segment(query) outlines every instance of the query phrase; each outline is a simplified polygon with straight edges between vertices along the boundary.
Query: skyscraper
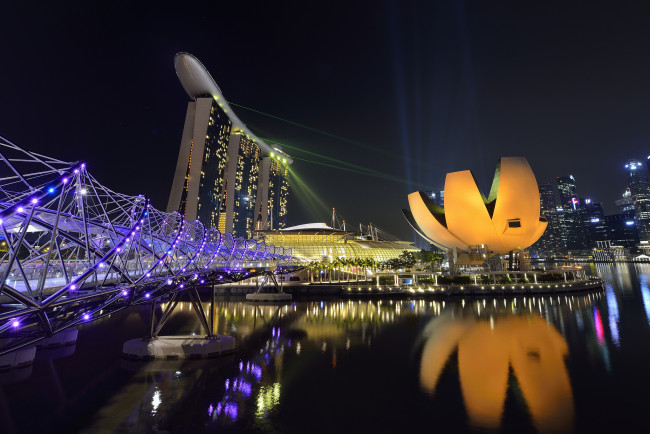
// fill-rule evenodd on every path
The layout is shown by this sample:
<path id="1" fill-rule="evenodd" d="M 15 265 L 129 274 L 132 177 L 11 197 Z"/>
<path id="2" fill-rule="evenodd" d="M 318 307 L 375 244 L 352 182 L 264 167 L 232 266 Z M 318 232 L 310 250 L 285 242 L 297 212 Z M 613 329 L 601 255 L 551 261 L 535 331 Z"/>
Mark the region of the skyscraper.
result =
<path id="1" fill-rule="evenodd" d="M 637 160 L 631 160 L 624 166 L 627 170 L 627 178 L 632 200 L 634 204 L 635 218 L 636 227 L 640 240 L 650 240 L 650 187 L 648 179 L 648 168 Z"/>
<path id="2" fill-rule="evenodd" d="M 560 205 L 557 209 L 560 233 L 564 249 L 575 251 L 587 249 L 585 234 L 583 230 L 583 218 L 579 209 L 580 203 L 577 196 L 575 179 L 573 175 L 556 177 L 557 188 Z"/>
<path id="3" fill-rule="evenodd" d="M 183 87 L 192 100 L 188 105 L 177 165 L 168 204 L 167 211 L 178 211 L 188 220 L 198 219 L 207 228 L 217 228 L 222 232 L 230 232 L 237 236 L 250 238 L 258 221 L 269 221 L 265 229 L 281 227 L 286 223 L 288 188 L 288 167 L 293 160 L 279 148 L 272 147 L 254 135 L 235 114 L 205 67 L 192 54 L 180 53 L 175 56 L 175 69 Z M 267 213 L 269 209 L 276 213 L 275 220 Z"/>
<path id="4" fill-rule="evenodd" d="M 288 190 L 289 186 L 288 181 L 288 167 L 283 162 L 283 157 L 279 155 L 273 154 L 263 159 L 260 165 L 260 186 L 264 187 L 262 193 L 258 195 L 258 200 L 255 207 L 258 212 L 258 216 L 255 224 L 256 230 L 281 229 L 287 226 L 286 225 Z"/>
<path id="5" fill-rule="evenodd" d="M 565 208 L 571 208 L 576 209 L 577 205 L 577 199 L 575 178 L 571 175 L 556 178 L 557 187 L 559 195 L 560 203 L 559 205 Z"/>
<path id="6" fill-rule="evenodd" d="M 556 189 L 554 185 L 550 183 L 539 183 L 540 201 L 540 212 L 541 216 L 546 218 L 548 225 L 543 235 L 530 249 L 538 255 L 547 257 L 562 254 L 563 246 L 556 203 Z"/>

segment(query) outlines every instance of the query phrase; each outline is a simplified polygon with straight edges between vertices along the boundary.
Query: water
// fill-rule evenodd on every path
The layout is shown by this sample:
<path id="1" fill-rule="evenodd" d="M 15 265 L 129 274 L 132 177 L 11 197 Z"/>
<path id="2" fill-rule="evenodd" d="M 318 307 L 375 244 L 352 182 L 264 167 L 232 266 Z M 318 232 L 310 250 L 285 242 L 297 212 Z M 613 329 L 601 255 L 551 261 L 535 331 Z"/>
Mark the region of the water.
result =
<path id="1" fill-rule="evenodd" d="M 592 271 L 605 279 L 604 291 L 584 295 L 526 298 L 362 300 L 301 300 L 286 306 L 257 306 L 235 299 L 218 299 L 217 332 L 234 336 L 240 341 L 237 354 L 205 361 L 174 361 L 134 362 L 119 358 L 123 341 L 146 334 L 149 308 L 133 309 L 81 327 L 77 346 L 40 353 L 33 367 L 0 374 L 0 432 L 211 432 L 234 431 L 271 432 L 374 432 L 405 431 L 612 432 L 647 430 L 647 390 L 650 385 L 650 265 L 600 265 Z M 185 302 L 172 318 L 163 333 L 200 333 L 199 325 Z"/>

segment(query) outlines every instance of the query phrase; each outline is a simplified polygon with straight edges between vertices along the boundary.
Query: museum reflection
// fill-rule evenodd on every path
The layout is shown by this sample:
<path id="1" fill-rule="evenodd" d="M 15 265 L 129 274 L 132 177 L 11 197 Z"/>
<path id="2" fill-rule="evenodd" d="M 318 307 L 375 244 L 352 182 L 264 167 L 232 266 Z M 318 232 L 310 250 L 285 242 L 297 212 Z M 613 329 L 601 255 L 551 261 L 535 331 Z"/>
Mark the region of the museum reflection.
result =
<path id="1" fill-rule="evenodd" d="M 535 427 L 540 432 L 572 431 L 574 416 L 574 408 L 570 380 L 564 361 L 569 352 L 567 342 L 557 330 L 536 312 L 527 311 L 514 313 L 507 309 L 488 306 L 481 315 L 473 305 L 447 312 L 432 320 L 423 333 L 425 340 L 420 367 L 420 385 L 426 393 L 434 393 L 439 379 L 450 358 L 456 351 L 460 384 L 463 398 L 470 424 L 478 428 L 498 429 L 501 424 L 509 381 L 510 371 L 517 382 L 530 413 Z"/>

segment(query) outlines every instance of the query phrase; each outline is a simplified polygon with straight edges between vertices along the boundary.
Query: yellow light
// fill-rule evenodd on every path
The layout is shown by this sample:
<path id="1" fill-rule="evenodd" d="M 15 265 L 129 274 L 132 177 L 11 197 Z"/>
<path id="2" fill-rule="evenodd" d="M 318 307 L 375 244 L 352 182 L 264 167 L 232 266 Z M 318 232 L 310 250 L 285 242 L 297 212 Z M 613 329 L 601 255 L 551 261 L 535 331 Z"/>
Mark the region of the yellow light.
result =
<path id="1" fill-rule="evenodd" d="M 273 152 L 271 152 L 270 155 L 271 159 L 272 158 L 275 156 Z"/>
<path id="2" fill-rule="evenodd" d="M 287 162 L 286 158 L 283 158 L 282 162 L 283 160 L 283 163 L 285 163 Z"/>

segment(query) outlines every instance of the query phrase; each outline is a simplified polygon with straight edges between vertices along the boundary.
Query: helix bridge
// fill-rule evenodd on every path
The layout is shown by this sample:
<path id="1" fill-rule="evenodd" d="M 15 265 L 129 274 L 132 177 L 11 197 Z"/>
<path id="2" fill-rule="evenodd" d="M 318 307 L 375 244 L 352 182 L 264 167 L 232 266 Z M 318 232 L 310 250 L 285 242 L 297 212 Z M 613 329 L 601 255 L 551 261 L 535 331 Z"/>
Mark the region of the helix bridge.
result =
<path id="1" fill-rule="evenodd" d="M 0 136 L 0 355 L 32 345 L 59 332 L 106 316 L 130 306 L 149 303 L 167 296 L 170 307 L 184 293 L 194 305 L 207 331 L 207 321 L 199 304 L 198 286 L 236 282 L 266 273 L 271 276 L 292 270 L 296 265 L 290 249 L 236 237 L 205 226 L 200 221 L 188 222 L 177 212 L 163 212 L 154 208 L 145 195 L 132 196 L 115 192 L 103 185 L 92 176 L 83 162 L 72 163 L 27 151 Z M 163 315 L 172 313 L 168 308 Z"/>

